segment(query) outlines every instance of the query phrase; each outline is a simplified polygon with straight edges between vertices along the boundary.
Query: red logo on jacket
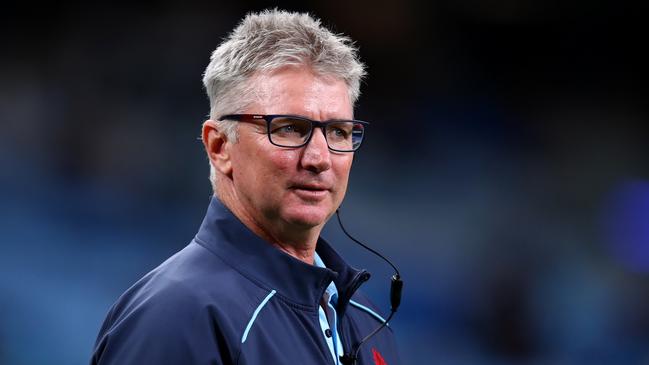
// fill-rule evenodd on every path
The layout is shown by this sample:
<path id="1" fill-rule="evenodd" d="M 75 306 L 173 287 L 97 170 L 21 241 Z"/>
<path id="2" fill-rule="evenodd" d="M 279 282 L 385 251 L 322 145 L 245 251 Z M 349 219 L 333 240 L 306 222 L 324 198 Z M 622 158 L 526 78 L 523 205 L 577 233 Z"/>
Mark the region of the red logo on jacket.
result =
<path id="1" fill-rule="evenodd" d="M 372 348 L 372 352 L 374 360 L 375 365 L 387 365 L 387 363 L 382 356 L 379 351 L 374 348 Z"/>

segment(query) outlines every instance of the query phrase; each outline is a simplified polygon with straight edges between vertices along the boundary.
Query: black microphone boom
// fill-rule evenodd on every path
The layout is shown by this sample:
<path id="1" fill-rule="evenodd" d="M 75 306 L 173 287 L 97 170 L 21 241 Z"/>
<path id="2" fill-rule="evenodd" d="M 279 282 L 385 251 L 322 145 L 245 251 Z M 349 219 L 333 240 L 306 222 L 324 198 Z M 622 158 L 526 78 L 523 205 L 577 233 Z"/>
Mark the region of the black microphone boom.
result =
<path id="1" fill-rule="evenodd" d="M 348 233 L 343 225 L 340 217 L 339 210 L 336 210 L 337 219 L 342 230 L 350 239 L 364 248 L 382 259 L 390 265 L 394 269 L 395 273 L 391 279 L 390 293 L 391 311 L 387 319 L 378 327 L 358 343 L 352 347 L 351 352 L 347 353 L 340 357 L 341 362 L 345 365 L 355 365 L 357 361 L 360 348 L 364 343 L 386 326 L 392 318 L 400 304 L 402 295 L 403 283 L 399 271 L 393 263 L 381 254 L 356 239 Z"/>

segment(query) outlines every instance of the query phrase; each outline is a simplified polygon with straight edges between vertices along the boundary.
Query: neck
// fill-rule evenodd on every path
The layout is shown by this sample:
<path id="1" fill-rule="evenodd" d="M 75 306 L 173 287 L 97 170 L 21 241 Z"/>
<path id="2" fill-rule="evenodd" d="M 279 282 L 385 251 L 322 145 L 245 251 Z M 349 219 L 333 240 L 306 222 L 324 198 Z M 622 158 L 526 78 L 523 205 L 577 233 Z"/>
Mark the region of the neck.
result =
<path id="1" fill-rule="evenodd" d="M 315 244 L 303 247 L 297 247 L 294 245 L 277 242 L 271 244 L 275 247 L 299 260 L 308 264 L 313 265 L 314 263 L 315 248 Z"/>
<path id="2" fill-rule="evenodd" d="M 314 257 L 316 244 L 323 226 L 310 227 L 296 226 L 279 220 L 275 221 L 267 220 L 262 217 L 256 217 L 248 212 L 238 199 L 236 195 L 231 193 L 226 189 L 218 189 L 217 198 L 248 228 L 254 233 L 278 249 L 299 260 L 311 265 L 314 265 Z"/>

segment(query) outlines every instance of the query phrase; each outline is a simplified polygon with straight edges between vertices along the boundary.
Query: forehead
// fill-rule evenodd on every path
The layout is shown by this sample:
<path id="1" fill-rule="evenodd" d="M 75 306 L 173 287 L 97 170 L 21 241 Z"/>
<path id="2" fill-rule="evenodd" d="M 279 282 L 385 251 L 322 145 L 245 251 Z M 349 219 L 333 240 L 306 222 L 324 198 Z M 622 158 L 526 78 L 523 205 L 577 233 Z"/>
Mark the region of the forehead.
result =
<path id="1" fill-rule="evenodd" d="M 341 79 L 335 77 L 318 75 L 309 69 L 302 67 L 287 67 L 268 73 L 254 75 L 250 81 L 255 93 L 255 100 L 249 107 L 247 112 L 265 114 L 294 114 L 306 116 L 314 119 L 353 118 L 353 109 L 349 95 L 348 85 Z"/>

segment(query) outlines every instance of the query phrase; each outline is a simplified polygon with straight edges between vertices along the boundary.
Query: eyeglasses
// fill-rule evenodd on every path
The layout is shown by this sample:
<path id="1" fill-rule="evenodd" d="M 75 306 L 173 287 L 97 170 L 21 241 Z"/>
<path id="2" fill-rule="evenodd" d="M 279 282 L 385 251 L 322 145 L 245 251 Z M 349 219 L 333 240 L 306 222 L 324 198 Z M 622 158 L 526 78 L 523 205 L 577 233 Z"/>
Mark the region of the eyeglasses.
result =
<path id="1" fill-rule="evenodd" d="M 233 114 L 220 117 L 218 121 L 229 120 L 243 122 L 266 121 L 267 133 L 270 143 L 280 147 L 297 148 L 308 144 L 313 134 L 314 128 L 321 128 L 329 149 L 338 152 L 352 152 L 357 150 L 360 146 L 363 140 L 365 128 L 370 123 L 357 120 L 330 120 L 322 122 L 313 120 L 303 117 L 291 115 L 267 115 L 245 114 Z"/>

